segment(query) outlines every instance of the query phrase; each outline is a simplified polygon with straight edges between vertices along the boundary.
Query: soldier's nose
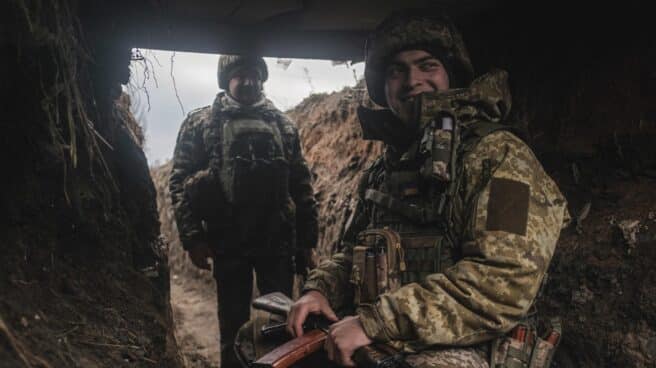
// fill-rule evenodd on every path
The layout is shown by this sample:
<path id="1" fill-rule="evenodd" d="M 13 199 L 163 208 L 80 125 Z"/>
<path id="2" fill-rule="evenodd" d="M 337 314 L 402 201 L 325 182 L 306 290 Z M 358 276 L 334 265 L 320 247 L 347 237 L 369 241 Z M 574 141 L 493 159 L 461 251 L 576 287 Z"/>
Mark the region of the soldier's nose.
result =
<path id="1" fill-rule="evenodd" d="M 406 88 L 412 89 L 422 84 L 421 73 L 414 68 L 410 68 L 410 69 L 407 74 L 405 81 Z"/>

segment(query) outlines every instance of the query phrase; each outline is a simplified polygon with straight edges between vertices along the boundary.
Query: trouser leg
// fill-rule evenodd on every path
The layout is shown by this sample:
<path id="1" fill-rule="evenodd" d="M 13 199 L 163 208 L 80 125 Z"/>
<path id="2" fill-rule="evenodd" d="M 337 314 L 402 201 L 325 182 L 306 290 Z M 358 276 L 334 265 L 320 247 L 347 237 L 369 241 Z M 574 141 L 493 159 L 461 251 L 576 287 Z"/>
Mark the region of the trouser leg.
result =
<path id="1" fill-rule="evenodd" d="M 240 367 L 234 352 L 233 345 L 238 329 L 249 319 L 253 280 L 252 275 L 252 265 L 247 257 L 231 256 L 233 257 L 215 257 L 214 262 L 214 274 L 217 284 L 218 310 L 220 332 L 221 368 L 227 368 Z"/>
<path id="2" fill-rule="evenodd" d="M 273 292 L 279 291 L 292 298 L 292 292 L 294 276 L 294 272 L 292 265 L 291 256 L 283 257 L 252 257 L 256 273 L 257 285 L 261 295 L 267 294 Z"/>
<path id="3" fill-rule="evenodd" d="M 239 330 L 235 342 L 235 346 L 236 352 L 244 363 L 251 362 L 260 356 L 271 350 L 277 346 L 285 342 L 287 338 L 281 339 L 267 339 L 262 337 L 259 333 L 261 327 L 275 323 L 285 322 L 286 316 L 277 316 L 261 311 L 256 311 L 251 320 L 243 325 Z M 285 294 L 291 297 L 292 292 L 294 272 L 293 271 L 290 257 L 252 257 L 251 260 L 254 266 L 256 273 L 257 285 L 262 295 L 277 291 Z"/>
<path id="4" fill-rule="evenodd" d="M 423 351 L 417 354 L 411 354 L 406 357 L 406 361 L 414 368 L 488 368 L 489 366 L 485 353 L 479 349 L 472 347 L 467 348 L 449 348 Z"/>

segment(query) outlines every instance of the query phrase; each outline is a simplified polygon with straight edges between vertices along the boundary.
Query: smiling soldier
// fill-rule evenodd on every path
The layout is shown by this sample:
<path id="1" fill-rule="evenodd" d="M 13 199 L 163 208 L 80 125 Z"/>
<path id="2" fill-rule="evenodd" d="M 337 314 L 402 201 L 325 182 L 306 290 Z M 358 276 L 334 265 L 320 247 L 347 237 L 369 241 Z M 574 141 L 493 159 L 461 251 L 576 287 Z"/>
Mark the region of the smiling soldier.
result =
<path id="1" fill-rule="evenodd" d="M 548 367 L 558 339 L 539 339 L 532 307 L 546 274 L 561 229 L 569 218 L 564 197 L 526 144 L 512 133 L 508 121 L 510 98 L 506 72 L 498 70 L 476 77 L 460 34 L 446 18 L 401 13 L 384 21 L 366 41 L 365 77 L 370 98 L 385 109 L 371 110 L 360 107 L 359 116 L 365 139 L 383 140 L 387 149 L 364 173 L 358 191 L 359 201 L 342 240 L 342 250 L 310 273 L 301 298 L 294 304 L 287 319 L 288 332 L 300 337 L 308 314 L 320 314 L 333 321 L 324 347 L 329 359 L 343 366 L 353 366 L 355 350 L 373 343 L 385 343 L 401 351 L 412 367 Z M 555 322 L 550 331 L 557 337 L 559 329 Z"/>

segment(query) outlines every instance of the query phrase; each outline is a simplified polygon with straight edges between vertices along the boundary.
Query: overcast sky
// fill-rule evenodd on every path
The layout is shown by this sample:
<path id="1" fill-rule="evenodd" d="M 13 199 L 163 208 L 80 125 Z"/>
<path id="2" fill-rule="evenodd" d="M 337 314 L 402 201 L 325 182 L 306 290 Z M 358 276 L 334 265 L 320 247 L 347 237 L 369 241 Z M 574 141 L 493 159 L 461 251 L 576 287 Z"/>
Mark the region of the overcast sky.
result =
<path id="1" fill-rule="evenodd" d="M 141 124 L 145 127 L 146 137 L 145 151 L 150 165 L 157 165 L 171 158 L 180 125 L 188 112 L 197 108 L 210 105 L 219 91 L 216 74 L 216 69 L 219 55 L 149 50 L 141 49 L 141 53 L 145 59 L 132 62 L 130 84 L 125 88 L 132 97 L 133 111 Z M 284 111 L 296 105 L 303 99 L 313 93 L 339 91 L 345 86 L 353 86 L 363 74 L 363 64 L 347 65 L 334 65 L 328 60 L 288 59 L 292 61 L 285 70 L 285 61 L 274 58 L 265 58 L 269 71 L 269 80 L 264 84 L 266 94 L 278 108 Z M 180 101 L 176 96 L 176 89 Z"/>

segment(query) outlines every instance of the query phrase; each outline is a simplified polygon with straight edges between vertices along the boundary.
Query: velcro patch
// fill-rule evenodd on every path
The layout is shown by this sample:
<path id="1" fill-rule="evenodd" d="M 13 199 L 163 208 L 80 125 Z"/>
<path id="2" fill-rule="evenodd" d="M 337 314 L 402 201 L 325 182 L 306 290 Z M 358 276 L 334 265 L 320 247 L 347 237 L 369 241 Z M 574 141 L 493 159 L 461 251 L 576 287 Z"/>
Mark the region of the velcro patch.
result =
<path id="1" fill-rule="evenodd" d="M 501 178 L 492 178 L 490 185 L 490 191 L 488 203 L 487 214 L 486 230 L 495 231 L 504 231 L 520 235 L 526 235 L 530 190 L 529 185 L 518 181 Z"/>

